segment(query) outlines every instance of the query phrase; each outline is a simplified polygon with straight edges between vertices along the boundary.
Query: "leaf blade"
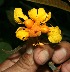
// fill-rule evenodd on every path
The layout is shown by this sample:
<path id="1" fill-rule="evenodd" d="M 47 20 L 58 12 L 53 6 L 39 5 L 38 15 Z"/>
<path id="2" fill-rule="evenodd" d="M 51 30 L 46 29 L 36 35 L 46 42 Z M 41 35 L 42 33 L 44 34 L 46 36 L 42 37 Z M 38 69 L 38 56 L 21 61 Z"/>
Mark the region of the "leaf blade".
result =
<path id="1" fill-rule="evenodd" d="M 28 1 L 34 2 L 38 3 L 51 6 L 62 9 L 66 11 L 70 12 L 70 7 L 67 3 L 60 0 L 56 1 L 57 0 L 25 0 Z"/>

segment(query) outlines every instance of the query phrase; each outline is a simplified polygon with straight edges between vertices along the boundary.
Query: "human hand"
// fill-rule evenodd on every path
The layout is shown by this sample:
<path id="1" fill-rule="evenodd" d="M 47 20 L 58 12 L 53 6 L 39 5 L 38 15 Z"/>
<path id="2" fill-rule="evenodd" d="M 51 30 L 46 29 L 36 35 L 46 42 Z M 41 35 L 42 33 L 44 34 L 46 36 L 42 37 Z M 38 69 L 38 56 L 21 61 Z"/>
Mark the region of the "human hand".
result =
<path id="1" fill-rule="evenodd" d="M 36 46 L 38 47 L 33 50 L 33 48 L 31 47 L 28 49 L 26 51 L 23 55 L 20 55 L 20 53 L 17 53 L 13 55 L 9 58 L 7 59 L 9 60 L 7 60 L 0 65 L 0 72 L 37 72 L 35 71 L 40 72 L 40 70 L 38 70 L 40 64 L 41 65 L 42 65 L 46 63 L 51 57 L 53 53 L 52 47 L 51 49 L 48 45 L 44 45 L 46 46 Z M 43 70 L 44 70 L 44 69 L 43 68 Z M 48 69 L 47 70 L 48 72 Z M 42 70 L 42 72 L 43 72 L 43 71 Z"/>
<path id="2" fill-rule="evenodd" d="M 59 64 L 63 63 L 62 67 L 61 68 L 61 72 L 68 72 L 67 69 L 67 67 L 70 72 L 70 63 L 69 65 L 70 61 L 70 60 L 68 60 L 70 58 L 70 50 L 69 46 L 70 48 L 70 43 L 66 42 L 61 42 L 60 45 L 61 45 L 58 49 L 56 48 L 58 50 L 54 51 L 54 55 L 53 53 L 53 49 L 51 48 L 47 45 L 43 46 L 44 47 L 39 47 L 39 46 L 34 50 L 31 49 L 31 48 L 27 51 L 26 52 L 24 55 L 23 54 L 21 58 L 19 53 L 18 53 L 10 57 L 11 58 L 12 60 L 11 61 L 9 60 L 5 61 L 0 67 L 0 70 L 4 72 L 18 72 L 16 71 L 21 72 L 36 72 L 40 64 L 41 65 L 42 65 L 46 63 L 51 57 L 53 54 L 52 61 L 53 59 L 54 63 Z M 46 67 L 42 66 L 43 70 L 41 69 L 37 71 L 39 72 L 48 72 L 46 71 L 50 72 Z M 62 55 L 67 55 L 65 56 L 63 57 L 65 58 L 59 59 L 62 57 L 64 56 Z M 12 59 L 13 58 L 14 57 L 17 56 L 17 58 L 16 59 Z M 65 62 L 63 61 L 66 61 L 67 60 L 69 61 Z"/>

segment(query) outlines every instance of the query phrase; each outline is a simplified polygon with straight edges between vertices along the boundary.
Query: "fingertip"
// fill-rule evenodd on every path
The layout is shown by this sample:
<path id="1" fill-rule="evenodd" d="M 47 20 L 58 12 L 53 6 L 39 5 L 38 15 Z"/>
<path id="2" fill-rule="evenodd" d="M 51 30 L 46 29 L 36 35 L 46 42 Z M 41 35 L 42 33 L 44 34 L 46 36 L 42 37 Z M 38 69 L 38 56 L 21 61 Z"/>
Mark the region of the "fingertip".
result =
<path id="1" fill-rule="evenodd" d="M 49 53 L 47 51 L 43 50 L 37 49 L 36 53 L 34 53 L 34 58 L 37 64 L 42 65 L 48 61 L 49 57 Z"/>
<path id="2" fill-rule="evenodd" d="M 60 43 L 59 46 L 58 50 L 55 50 L 55 51 L 52 58 L 53 62 L 56 62 L 54 63 L 59 64 L 67 60 L 68 58 L 69 60 L 70 54 L 70 43 L 65 41 L 64 41 Z M 56 48 L 57 48 L 57 47 L 56 46 Z"/>
<path id="3" fill-rule="evenodd" d="M 70 60 L 66 61 L 62 66 L 61 71 L 64 72 L 70 72 Z"/>
<path id="4" fill-rule="evenodd" d="M 52 59 L 55 63 L 59 64 L 62 63 L 65 58 L 67 53 L 65 49 L 63 48 L 60 49 L 54 52 Z"/>
<path id="5" fill-rule="evenodd" d="M 34 58 L 36 63 L 40 65 L 43 65 L 44 64 L 51 58 L 53 51 L 50 47 L 49 45 L 43 45 L 41 46 L 37 46 L 37 47 L 34 51 Z M 51 52 L 51 53 L 50 54 L 50 52 Z"/>

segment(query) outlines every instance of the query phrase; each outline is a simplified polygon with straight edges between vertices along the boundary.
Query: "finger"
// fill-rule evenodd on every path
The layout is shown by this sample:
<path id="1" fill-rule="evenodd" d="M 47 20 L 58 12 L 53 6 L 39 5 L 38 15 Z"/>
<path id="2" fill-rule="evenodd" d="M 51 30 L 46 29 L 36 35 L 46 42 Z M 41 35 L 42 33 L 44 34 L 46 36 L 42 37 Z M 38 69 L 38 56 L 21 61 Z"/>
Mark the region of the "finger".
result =
<path id="1" fill-rule="evenodd" d="M 40 65 L 43 65 L 44 64 L 52 57 L 53 53 L 53 49 L 47 44 L 45 45 L 41 45 L 37 46 L 37 47 L 34 51 L 34 58 L 36 63 Z"/>
<path id="2" fill-rule="evenodd" d="M 14 54 L 10 57 L 4 62 L 0 65 L 0 72 L 3 71 L 8 68 L 15 64 L 19 59 L 20 55 L 19 53 L 16 53 Z"/>
<path id="3" fill-rule="evenodd" d="M 5 70 L 5 72 L 35 72 L 37 68 L 37 66 L 34 61 L 33 58 L 33 51 L 32 47 L 30 48 L 26 51 L 27 52 L 23 54 L 25 55 L 22 55 L 18 62 L 11 67 Z"/>
<path id="4" fill-rule="evenodd" d="M 56 50 L 53 55 L 52 59 L 55 63 L 59 64 L 65 61 L 70 58 L 70 43 L 65 41 L 61 42 L 59 45 L 59 49 Z M 57 47 L 56 46 L 56 48 L 57 48 Z"/>
<path id="5" fill-rule="evenodd" d="M 70 72 L 70 60 L 69 60 L 63 64 L 61 70 L 61 72 Z"/>

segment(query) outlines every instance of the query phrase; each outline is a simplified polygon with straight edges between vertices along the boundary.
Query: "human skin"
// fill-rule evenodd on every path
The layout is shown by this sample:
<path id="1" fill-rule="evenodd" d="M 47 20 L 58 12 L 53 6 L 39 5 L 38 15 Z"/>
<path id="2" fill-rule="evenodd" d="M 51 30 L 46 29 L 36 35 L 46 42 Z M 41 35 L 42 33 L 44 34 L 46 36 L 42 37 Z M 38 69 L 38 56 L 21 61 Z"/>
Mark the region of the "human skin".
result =
<path id="1" fill-rule="evenodd" d="M 46 66 L 45 63 L 47 63 L 47 62 L 51 57 L 52 59 L 52 61 L 57 64 L 62 64 L 61 68 L 61 72 L 70 72 L 70 59 L 69 61 L 70 55 L 70 43 L 65 41 L 61 42 L 60 42 L 59 46 L 60 44 L 60 48 L 58 45 L 58 49 L 56 46 L 55 51 L 48 45 L 42 46 L 38 46 L 33 50 L 31 47 L 28 49 L 27 50 L 23 55 L 21 55 L 18 53 L 15 54 L 11 56 L 11 57 L 1 64 L 0 65 L 0 72 L 48 72 L 46 71 L 51 72 Z"/>

